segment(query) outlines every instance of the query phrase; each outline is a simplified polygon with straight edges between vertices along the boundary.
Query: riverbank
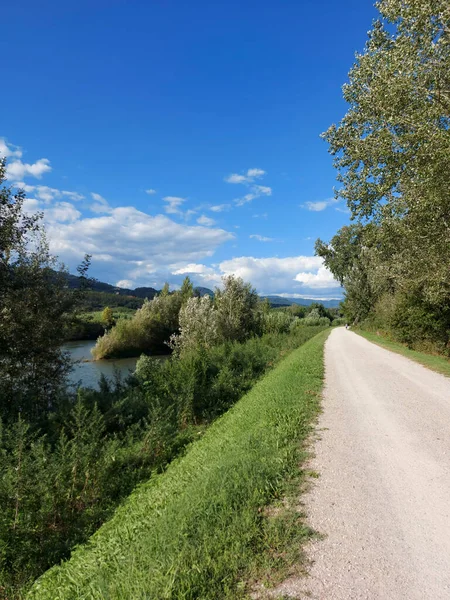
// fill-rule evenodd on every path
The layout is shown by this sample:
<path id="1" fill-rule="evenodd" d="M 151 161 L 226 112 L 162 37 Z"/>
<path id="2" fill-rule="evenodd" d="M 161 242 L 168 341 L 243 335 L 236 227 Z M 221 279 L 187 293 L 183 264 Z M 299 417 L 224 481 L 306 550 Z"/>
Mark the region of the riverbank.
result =
<path id="1" fill-rule="evenodd" d="M 74 551 L 70 561 L 53 568 L 36 583 L 29 597 L 36 600 L 79 598 L 138 598 L 199 597 L 208 599 L 244 597 L 247 587 L 240 582 L 255 575 L 263 565 L 280 567 L 284 556 L 288 561 L 294 557 L 285 554 L 285 545 L 294 535 L 307 539 L 308 531 L 295 511 L 274 510 L 271 519 L 265 507 L 285 494 L 287 483 L 297 476 L 299 460 L 305 456 L 301 446 L 311 430 L 311 424 L 318 412 L 323 376 L 323 345 L 329 331 L 324 331 L 292 352 L 229 411 L 209 427 L 203 438 L 192 445 L 185 457 L 171 464 L 165 473 L 140 486 L 92 538 L 89 544 Z"/>
<path id="2" fill-rule="evenodd" d="M 103 376 L 112 381 L 118 374 L 122 377 L 126 377 L 135 370 L 136 364 L 139 357 L 134 357 L 111 360 L 94 360 L 91 351 L 96 342 L 92 340 L 78 340 L 76 341 L 68 341 L 62 346 L 62 350 L 68 352 L 71 358 L 74 362 L 73 368 L 69 376 L 69 383 L 73 385 L 94 388 L 98 388 L 98 383 L 101 377 Z"/>

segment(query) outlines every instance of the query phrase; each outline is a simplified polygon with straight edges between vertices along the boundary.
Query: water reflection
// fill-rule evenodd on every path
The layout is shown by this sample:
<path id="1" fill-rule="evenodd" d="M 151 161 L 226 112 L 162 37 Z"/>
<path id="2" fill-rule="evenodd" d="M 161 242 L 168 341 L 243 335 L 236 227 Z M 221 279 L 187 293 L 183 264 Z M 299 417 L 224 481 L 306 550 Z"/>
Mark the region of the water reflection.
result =
<path id="1" fill-rule="evenodd" d="M 80 384 L 85 387 L 97 387 L 101 374 L 103 374 L 109 379 L 113 379 L 115 368 L 119 371 L 124 378 L 130 373 L 134 371 L 138 358 L 129 358 L 109 360 L 103 360 L 93 361 L 91 351 L 96 342 L 92 340 L 69 341 L 63 345 L 63 350 L 68 351 L 74 361 L 82 361 L 75 364 L 69 378 L 70 382 L 74 384 Z"/>

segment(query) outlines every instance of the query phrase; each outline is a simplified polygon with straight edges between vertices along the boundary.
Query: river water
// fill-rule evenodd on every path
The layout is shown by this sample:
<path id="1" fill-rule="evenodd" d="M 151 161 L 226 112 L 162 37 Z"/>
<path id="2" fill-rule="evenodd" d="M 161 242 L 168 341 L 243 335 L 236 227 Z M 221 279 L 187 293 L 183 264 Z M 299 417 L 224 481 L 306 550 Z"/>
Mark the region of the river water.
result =
<path id="1" fill-rule="evenodd" d="M 91 387 L 96 388 L 102 373 L 109 379 L 113 379 L 116 368 L 124 378 L 130 373 L 134 371 L 138 358 L 130 358 L 93 361 L 92 357 L 91 350 L 95 345 L 95 340 L 81 340 L 77 341 L 66 342 L 61 349 L 69 352 L 73 361 L 81 361 L 75 363 L 69 378 L 70 383 L 76 384 L 80 384 L 85 387 Z"/>

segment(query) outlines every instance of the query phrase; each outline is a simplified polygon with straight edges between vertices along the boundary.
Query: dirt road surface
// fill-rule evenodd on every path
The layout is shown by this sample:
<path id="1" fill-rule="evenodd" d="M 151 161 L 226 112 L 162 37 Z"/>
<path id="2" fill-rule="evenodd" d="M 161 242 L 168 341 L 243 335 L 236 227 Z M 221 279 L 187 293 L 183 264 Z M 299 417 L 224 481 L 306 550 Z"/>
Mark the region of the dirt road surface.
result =
<path id="1" fill-rule="evenodd" d="M 291 597 L 327 600 L 429 600 L 450 600 L 450 380 L 398 355 L 376 346 L 354 333 L 341 328 L 332 331 L 325 348 L 326 374 L 323 408 L 318 427 L 319 439 L 314 448 L 315 456 L 311 466 L 321 474 L 306 497 L 306 511 L 313 528 L 326 536 L 323 540 L 313 542 L 307 553 L 312 562 L 309 578 L 287 580 L 277 591 Z"/>

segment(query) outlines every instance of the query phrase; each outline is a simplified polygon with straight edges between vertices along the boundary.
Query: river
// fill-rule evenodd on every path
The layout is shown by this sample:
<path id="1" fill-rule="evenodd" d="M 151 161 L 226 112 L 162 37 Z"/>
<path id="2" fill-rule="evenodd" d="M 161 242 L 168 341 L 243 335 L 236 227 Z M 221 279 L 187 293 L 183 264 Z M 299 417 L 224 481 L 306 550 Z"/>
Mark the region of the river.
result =
<path id="1" fill-rule="evenodd" d="M 91 350 L 95 345 L 95 340 L 82 340 L 76 341 L 66 342 L 61 349 L 69 352 L 73 361 L 82 361 L 76 363 L 69 377 L 70 383 L 77 384 L 81 383 L 82 386 L 96 388 L 102 373 L 109 379 L 113 379 L 115 368 L 125 377 L 130 373 L 134 371 L 138 358 L 129 358 L 109 360 L 100 360 L 94 361 L 92 358 Z"/>

